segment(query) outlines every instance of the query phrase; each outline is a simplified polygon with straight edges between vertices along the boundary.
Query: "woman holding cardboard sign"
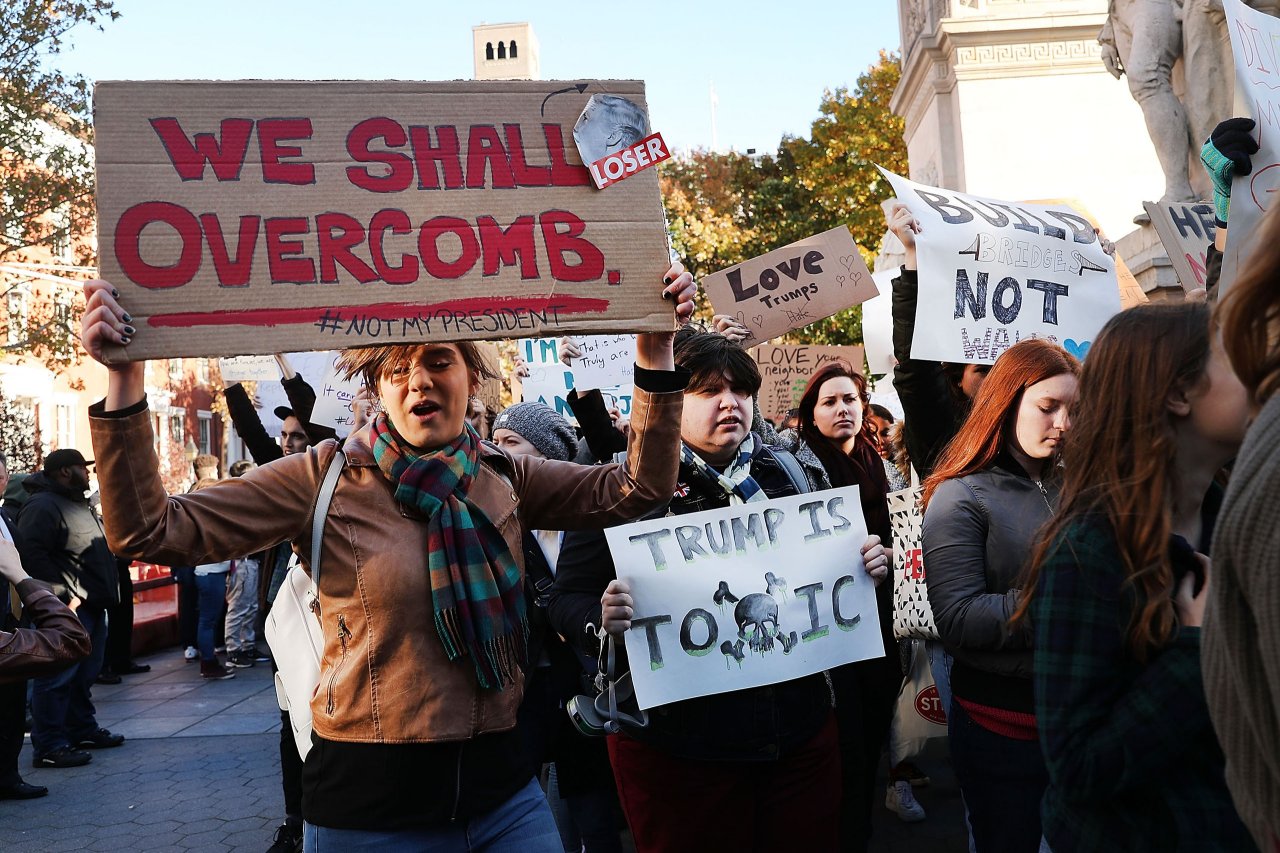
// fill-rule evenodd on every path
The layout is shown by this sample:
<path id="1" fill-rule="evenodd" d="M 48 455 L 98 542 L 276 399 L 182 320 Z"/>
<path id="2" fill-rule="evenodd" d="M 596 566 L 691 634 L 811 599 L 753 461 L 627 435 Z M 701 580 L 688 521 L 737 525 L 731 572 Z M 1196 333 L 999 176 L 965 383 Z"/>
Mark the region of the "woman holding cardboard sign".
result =
<path id="1" fill-rule="evenodd" d="M 929 600 L 943 644 L 955 660 L 951 674 L 952 702 L 946 710 L 952 754 L 978 853 L 1036 853 L 1041 842 L 1040 803 L 1048 778 L 1038 744 L 1032 686 L 1032 649 L 1030 629 L 1007 627 L 1017 602 L 1019 578 L 1040 527 L 1052 517 L 1057 498 L 1057 458 L 1070 422 L 1068 410 L 1075 397 L 1079 363 L 1063 349 L 1041 338 L 1019 342 L 1001 355 L 979 389 L 969 414 L 924 485 L 923 549 Z"/>
<path id="2" fill-rule="evenodd" d="M 528 624 L 524 596 L 521 540 L 526 529 L 597 528 L 639 517 L 669 498 L 675 487 L 685 375 L 674 368 L 671 333 L 639 335 L 634 410 L 628 464 L 589 467 L 533 457 L 513 457 L 485 443 L 464 423 L 469 398 L 487 369 L 474 344 L 463 342 L 364 348 L 344 352 L 342 366 L 377 392 L 384 411 L 343 445 L 328 441 L 193 494 L 167 497 L 159 480 L 140 362 L 111 365 L 107 398 L 90 409 L 109 542 L 114 552 L 182 564 L 210 562 L 289 540 L 302 555 L 310 554 L 312 510 L 331 463 L 341 466 L 324 530 L 318 607 L 325 641 L 320 681 L 311 705 L 315 726 L 303 773 L 306 848 L 389 851 L 415 849 L 559 851 L 559 836 L 513 727 L 523 688 Z M 99 361 L 105 343 L 127 344 L 134 329 L 109 282 L 87 282 L 82 342 Z M 680 323 L 691 315 L 696 285 L 677 263 L 662 285 Z"/>
<path id="3" fill-rule="evenodd" d="M 1211 582 L 1207 556 L 1223 492 L 1214 478 L 1239 451 L 1248 418 L 1248 397 L 1210 327 L 1209 310 L 1204 304 L 1149 304 L 1115 315 L 1096 337 L 1081 375 L 1081 392 L 1073 408 L 1074 428 L 1066 451 L 1060 511 L 1036 548 L 1012 630 L 1021 631 L 1028 620 L 1034 633 L 1035 711 L 1050 781 L 1041 807 L 1045 836 L 1055 853 L 1098 850 L 1241 851 L 1253 849 L 1224 780 L 1224 760 L 1211 724 L 1201 670 L 1201 627 Z"/>

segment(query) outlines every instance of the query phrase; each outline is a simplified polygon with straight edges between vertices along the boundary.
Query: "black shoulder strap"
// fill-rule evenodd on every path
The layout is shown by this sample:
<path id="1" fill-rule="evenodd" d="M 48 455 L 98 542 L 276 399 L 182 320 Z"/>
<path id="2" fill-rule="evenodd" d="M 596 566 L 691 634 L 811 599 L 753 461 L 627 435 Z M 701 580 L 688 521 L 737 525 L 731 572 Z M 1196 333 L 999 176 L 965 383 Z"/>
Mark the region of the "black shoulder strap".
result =
<path id="1" fill-rule="evenodd" d="M 793 453 L 780 447 L 765 445 L 764 449 L 776 460 L 785 473 L 798 494 L 807 493 L 813 490 L 799 462 Z"/>

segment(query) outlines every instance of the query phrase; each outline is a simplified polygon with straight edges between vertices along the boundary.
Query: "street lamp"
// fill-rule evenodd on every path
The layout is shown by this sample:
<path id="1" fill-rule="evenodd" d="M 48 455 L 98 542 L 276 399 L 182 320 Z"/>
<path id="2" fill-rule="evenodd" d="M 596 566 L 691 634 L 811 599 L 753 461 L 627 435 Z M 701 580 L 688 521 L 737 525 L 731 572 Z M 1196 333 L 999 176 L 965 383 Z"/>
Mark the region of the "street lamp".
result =
<path id="1" fill-rule="evenodd" d="M 184 446 L 184 453 L 188 462 L 193 462 L 199 454 L 199 450 L 192 439 L 189 436 Z"/>

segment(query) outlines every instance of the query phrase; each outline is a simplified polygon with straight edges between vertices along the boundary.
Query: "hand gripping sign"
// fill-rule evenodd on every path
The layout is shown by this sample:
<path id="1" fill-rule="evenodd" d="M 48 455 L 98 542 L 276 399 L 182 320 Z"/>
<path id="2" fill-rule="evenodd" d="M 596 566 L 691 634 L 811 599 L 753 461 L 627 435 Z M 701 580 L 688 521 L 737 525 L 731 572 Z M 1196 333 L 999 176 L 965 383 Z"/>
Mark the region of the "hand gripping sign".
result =
<path id="1" fill-rule="evenodd" d="M 1069 207 L 999 201 L 916 184 L 882 169 L 901 201 L 922 225 L 916 236 L 919 288 L 912 357 L 920 360 L 991 364 L 1007 348 L 1023 339 L 1041 337 L 1059 344 L 1078 358 L 1084 358 L 1096 333 L 1121 307 L 1114 259 L 1105 253 L 1090 221 Z"/>
<path id="2" fill-rule="evenodd" d="M 630 584 L 636 611 L 625 641 L 636 697 L 641 710 L 690 698 L 793 680 L 854 661 L 884 656 L 874 586 L 863 565 L 860 550 L 867 534 L 856 487 L 848 487 L 633 523 L 605 530 L 618 577 Z"/>

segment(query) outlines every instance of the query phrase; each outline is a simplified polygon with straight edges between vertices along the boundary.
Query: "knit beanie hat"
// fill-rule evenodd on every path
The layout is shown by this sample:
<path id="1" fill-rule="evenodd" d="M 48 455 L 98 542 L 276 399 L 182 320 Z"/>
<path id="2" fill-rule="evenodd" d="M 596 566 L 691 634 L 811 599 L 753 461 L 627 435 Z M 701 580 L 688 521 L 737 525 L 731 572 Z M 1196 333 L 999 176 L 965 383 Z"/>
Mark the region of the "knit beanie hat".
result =
<path id="1" fill-rule="evenodd" d="M 530 443 L 547 458 L 565 461 L 573 460 L 577 452 L 577 437 L 569 422 L 562 416 L 542 402 L 523 402 L 510 406 L 500 414 L 493 423 L 493 430 L 504 429 L 514 432 Z"/>

